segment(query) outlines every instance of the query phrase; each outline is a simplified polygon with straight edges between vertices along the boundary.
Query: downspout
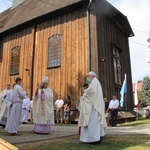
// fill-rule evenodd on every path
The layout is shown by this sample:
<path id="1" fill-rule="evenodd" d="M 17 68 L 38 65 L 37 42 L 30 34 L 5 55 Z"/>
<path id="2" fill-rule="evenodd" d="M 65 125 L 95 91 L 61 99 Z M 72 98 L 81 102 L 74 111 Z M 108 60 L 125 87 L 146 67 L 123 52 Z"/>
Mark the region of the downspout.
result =
<path id="1" fill-rule="evenodd" d="M 91 71 L 91 40 L 90 27 L 90 7 L 92 3 L 92 0 L 89 0 L 89 3 L 87 9 L 87 29 L 88 43 L 88 72 Z"/>
<path id="2" fill-rule="evenodd" d="M 29 92 L 31 93 L 30 97 L 32 101 L 33 91 L 33 87 L 34 73 L 34 64 L 35 60 L 34 62 L 35 58 L 35 48 L 36 34 L 36 26 L 34 23 L 32 31 L 33 35 L 33 50 L 32 55 L 33 59 L 32 57 L 32 62 L 31 75 L 31 86 L 30 84 L 31 88 L 31 91 Z"/>

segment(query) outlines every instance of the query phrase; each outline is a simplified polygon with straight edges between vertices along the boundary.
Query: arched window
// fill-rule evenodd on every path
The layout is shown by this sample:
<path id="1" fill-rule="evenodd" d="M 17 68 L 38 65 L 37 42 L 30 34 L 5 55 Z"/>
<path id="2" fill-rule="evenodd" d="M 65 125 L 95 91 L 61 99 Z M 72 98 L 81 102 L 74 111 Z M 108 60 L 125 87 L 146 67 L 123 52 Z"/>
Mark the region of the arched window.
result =
<path id="1" fill-rule="evenodd" d="M 54 35 L 49 38 L 48 51 L 48 61 L 47 68 L 60 67 L 61 65 L 61 35 L 57 34 Z"/>
<path id="2" fill-rule="evenodd" d="M 20 46 L 15 46 L 17 47 L 12 48 L 11 52 L 11 56 L 10 69 L 10 75 L 12 75 L 19 74 L 19 70 L 20 58 Z"/>

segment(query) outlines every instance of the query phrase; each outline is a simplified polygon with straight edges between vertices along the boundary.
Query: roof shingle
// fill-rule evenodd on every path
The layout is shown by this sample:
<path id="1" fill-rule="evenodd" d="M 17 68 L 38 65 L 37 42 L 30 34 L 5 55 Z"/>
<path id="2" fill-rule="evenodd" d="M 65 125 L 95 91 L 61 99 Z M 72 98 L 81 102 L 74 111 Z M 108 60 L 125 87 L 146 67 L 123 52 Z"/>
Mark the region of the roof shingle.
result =
<path id="1" fill-rule="evenodd" d="M 13 9 L 9 9 L 0 14 L 0 35 L 7 32 L 9 35 L 10 33 L 10 29 L 12 29 L 14 33 L 14 28 L 18 30 L 18 27 L 22 25 L 22 24 L 29 25 L 29 22 L 32 23 L 39 18 L 43 18 L 44 14 L 48 18 L 50 13 L 52 17 L 52 12 L 56 12 L 54 13 L 58 15 L 58 10 L 63 10 L 60 12 L 68 11 L 72 11 L 71 7 L 68 6 L 73 6 L 76 4 L 80 4 L 83 2 L 85 3 L 83 4 L 88 4 L 89 0 L 25 0 L 25 1 Z M 106 14 L 112 18 L 117 22 L 118 22 L 118 27 L 123 28 L 124 32 L 129 36 L 133 36 L 134 34 L 128 21 L 127 17 L 125 16 L 109 3 L 107 1 L 103 0 L 96 0 L 101 3 L 102 8 Z M 75 8 L 73 7 L 72 7 L 73 9 Z M 110 11 L 105 11 L 108 10 Z M 111 14 L 110 12 L 111 10 Z"/>
<path id="2" fill-rule="evenodd" d="M 73 4 L 78 3 L 85 0 L 25 0 L 23 3 L 16 7 L 17 8 L 11 9 L 11 8 L 7 10 L 0 14 L 0 33 L 1 33 L 7 30 L 16 26 L 24 23 L 31 20 L 43 15 L 57 10 Z"/>

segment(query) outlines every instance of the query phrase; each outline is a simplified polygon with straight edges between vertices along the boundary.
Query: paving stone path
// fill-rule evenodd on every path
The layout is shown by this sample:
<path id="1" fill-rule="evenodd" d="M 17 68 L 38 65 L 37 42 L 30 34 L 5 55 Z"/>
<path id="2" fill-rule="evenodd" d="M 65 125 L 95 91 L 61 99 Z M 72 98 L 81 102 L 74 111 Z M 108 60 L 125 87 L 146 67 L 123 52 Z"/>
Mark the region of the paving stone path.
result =
<path id="1" fill-rule="evenodd" d="M 12 144 L 20 144 L 34 142 L 42 141 L 47 140 L 61 138 L 70 136 L 79 134 L 78 133 L 78 127 L 77 125 L 65 126 L 58 126 L 56 125 L 52 127 L 53 132 L 51 134 L 47 135 L 36 134 L 32 132 L 33 125 L 20 125 L 20 131 L 21 131 L 25 132 L 20 136 L 11 136 L 5 135 L 7 136 L 2 136 L 1 138 Z M 106 130 L 106 136 L 109 135 L 132 135 L 141 134 L 150 135 L 150 125 L 140 125 L 142 126 L 118 127 L 107 127 Z M 25 133 L 26 131 L 27 133 L 27 134 Z M 2 130 L 1 128 L 0 130 Z"/>

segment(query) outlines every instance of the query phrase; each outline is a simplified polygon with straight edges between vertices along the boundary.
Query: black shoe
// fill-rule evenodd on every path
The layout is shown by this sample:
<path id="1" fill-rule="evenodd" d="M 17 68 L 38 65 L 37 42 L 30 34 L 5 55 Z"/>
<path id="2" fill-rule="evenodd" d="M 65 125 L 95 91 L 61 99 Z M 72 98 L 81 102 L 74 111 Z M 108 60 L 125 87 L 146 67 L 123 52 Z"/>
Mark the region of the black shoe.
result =
<path id="1" fill-rule="evenodd" d="M 100 140 L 95 142 L 90 142 L 87 144 L 94 144 L 95 145 L 96 144 L 100 144 L 102 141 L 103 137 L 100 137 Z"/>
<path id="2" fill-rule="evenodd" d="M 100 141 L 99 142 L 101 143 L 103 139 L 103 137 L 100 137 Z"/>
<path id="3" fill-rule="evenodd" d="M 3 130 L 5 127 L 5 125 L 2 125 Z"/>
<path id="4" fill-rule="evenodd" d="M 100 140 L 101 141 L 91 142 L 87 142 L 87 144 L 91 144 L 95 145 L 96 143 L 96 145 L 101 143 L 102 139 L 102 136 Z"/>
<path id="5" fill-rule="evenodd" d="M 27 122 L 23 122 L 22 124 L 27 124 Z"/>

